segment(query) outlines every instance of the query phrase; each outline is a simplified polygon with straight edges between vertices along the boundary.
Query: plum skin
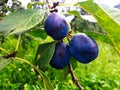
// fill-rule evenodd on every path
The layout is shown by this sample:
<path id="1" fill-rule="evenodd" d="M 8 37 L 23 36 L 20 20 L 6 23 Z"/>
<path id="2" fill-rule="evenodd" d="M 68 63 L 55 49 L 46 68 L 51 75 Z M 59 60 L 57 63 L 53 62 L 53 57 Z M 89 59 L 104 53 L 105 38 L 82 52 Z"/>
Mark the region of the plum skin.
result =
<path id="1" fill-rule="evenodd" d="M 64 38 L 66 35 L 67 37 L 68 29 L 69 31 L 69 26 L 67 22 L 68 21 L 66 21 L 64 16 L 55 12 L 54 12 L 49 15 L 48 16 L 45 21 L 44 23 L 44 27 L 47 34 L 53 38 L 55 40 L 60 40 Z"/>
<path id="2" fill-rule="evenodd" d="M 70 60 L 70 56 L 69 47 L 66 43 L 62 42 L 59 42 L 56 44 L 55 51 L 51 60 L 50 63 L 51 66 L 57 69 L 61 69 L 65 68 L 68 64 Z"/>
<path id="3" fill-rule="evenodd" d="M 85 64 L 90 62 L 94 60 L 98 55 L 98 50 L 99 52 L 98 47 L 98 46 L 94 39 L 93 39 L 85 34 L 83 33 L 79 33 L 74 35 L 69 43 L 69 50 L 72 56 L 77 60 L 82 63 L 86 63 Z"/>

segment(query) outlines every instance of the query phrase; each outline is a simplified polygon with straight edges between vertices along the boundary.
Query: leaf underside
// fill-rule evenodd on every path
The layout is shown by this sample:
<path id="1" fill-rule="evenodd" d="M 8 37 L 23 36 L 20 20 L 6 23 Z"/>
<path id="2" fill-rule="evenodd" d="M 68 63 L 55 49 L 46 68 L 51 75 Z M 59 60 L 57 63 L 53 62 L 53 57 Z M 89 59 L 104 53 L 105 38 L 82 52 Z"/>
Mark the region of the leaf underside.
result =
<path id="1" fill-rule="evenodd" d="M 21 32 L 28 30 L 38 24 L 43 20 L 44 16 L 44 12 L 43 10 L 35 9 L 21 9 L 23 10 L 19 10 L 15 11 L 4 17 L 0 23 L 0 33 L 4 33 L 5 35 L 9 35 Z"/>
<path id="2" fill-rule="evenodd" d="M 5 59 L 1 57 L 0 58 L 0 71 L 5 67 L 12 62 L 12 59 Z"/>

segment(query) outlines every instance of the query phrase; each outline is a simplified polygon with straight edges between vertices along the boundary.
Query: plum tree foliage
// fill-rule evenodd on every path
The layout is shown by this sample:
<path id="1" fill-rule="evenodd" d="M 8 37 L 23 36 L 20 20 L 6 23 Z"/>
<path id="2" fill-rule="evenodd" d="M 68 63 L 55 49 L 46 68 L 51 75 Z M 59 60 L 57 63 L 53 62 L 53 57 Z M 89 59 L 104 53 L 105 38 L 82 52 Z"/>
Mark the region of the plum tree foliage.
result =
<path id="1" fill-rule="evenodd" d="M 0 54 L 0 70 L 1 70 L 10 63 L 14 60 L 16 60 L 24 62 L 28 64 L 34 68 L 36 72 L 40 75 L 43 81 L 45 90 L 53 90 L 53 87 L 49 79 L 44 72 L 44 70 L 47 70 L 47 67 L 51 66 L 56 69 L 60 69 L 58 70 L 64 69 L 68 66 L 69 73 L 71 74 L 73 82 L 77 85 L 80 90 L 82 90 L 82 87 L 75 76 L 72 68 L 71 59 L 72 58 L 74 62 L 78 61 L 78 63 L 87 64 L 91 62 L 97 58 L 99 54 L 99 47 L 96 41 L 90 36 L 84 33 L 76 32 L 75 33 L 72 29 L 71 31 L 70 23 L 67 21 L 65 16 L 69 15 L 69 13 L 63 14 L 59 13 L 57 8 L 56 7 L 61 3 L 57 2 L 53 2 L 53 5 L 50 4 L 48 0 L 46 0 L 46 3 L 41 2 L 37 1 L 33 3 L 33 2 L 28 4 L 28 9 L 25 9 L 21 8 L 21 3 L 19 8 L 18 9 L 20 10 L 14 10 L 13 7 L 9 7 L 4 10 L 10 12 L 10 14 L 4 16 L 2 12 L 2 18 L 0 18 L 0 39 L 2 43 L 0 43 L 0 52 L 1 50 Z M 116 28 L 117 27 L 117 33 L 120 33 L 118 32 L 120 28 L 99 6 L 91 1 L 93 0 L 88 0 L 88 1 L 81 3 L 79 3 L 75 4 L 84 8 L 82 9 L 86 9 L 93 14 L 93 16 L 97 19 L 99 24 L 106 30 L 104 31 L 108 31 L 110 38 L 112 37 L 111 41 L 112 41 L 114 45 L 118 52 L 119 52 L 119 47 L 118 43 L 115 43 L 116 39 L 115 33 L 112 28 L 110 27 L 106 28 L 107 24 L 104 22 L 108 22 L 106 20 L 112 21 Z M 41 39 L 40 44 L 36 47 L 33 46 L 35 49 L 36 55 L 33 64 L 29 61 L 21 58 L 19 58 L 19 49 L 21 42 L 25 43 L 21 41 L 22 34 L 35 40 Z M 13 34 L 18 37 L 18 40 L 14 51 L 13 52 L 9 52 L 9 50 L 7 50 L 1 45 L 5 42 L 4 41 L 3 39 L 10 35 L 14 35 Z M 33 7 L 39 6 L 43 6 L 45 5 L 47 7 L 47 11 L 46 9 L 37 9 Z M 108 19 L 104 19 L 102 15 L 99 19 L 99 16 L 102 14 L 98 15 L 100 11 Z M 79 18 L 81 16 L 77 13 L 77 15 L 75 11 L 71 12 L 74 16 L 78 15 Z M 3 0 L 4 2 L 0 1 L 0 5 L 6 3 L 7 0 Z M 111 28 L 111 29 L 113 33 L 109 32 L 109 28 Z M 49 40 L 49 43 L 48 41 L 44 41 L 47 37 Z M 87 7 L 94 8 L 92 10 Z M 95 8 L 100 9 L 94 11 Z M 26 40 L 22 40 L 26 42 L 28 41 Z M 41 38 L 41 37 L 45 37 L 46 38 Z M 92 7 L 95 6 L 96 8 Z M 17 19 L 14 21 L 12 20 Z"/>

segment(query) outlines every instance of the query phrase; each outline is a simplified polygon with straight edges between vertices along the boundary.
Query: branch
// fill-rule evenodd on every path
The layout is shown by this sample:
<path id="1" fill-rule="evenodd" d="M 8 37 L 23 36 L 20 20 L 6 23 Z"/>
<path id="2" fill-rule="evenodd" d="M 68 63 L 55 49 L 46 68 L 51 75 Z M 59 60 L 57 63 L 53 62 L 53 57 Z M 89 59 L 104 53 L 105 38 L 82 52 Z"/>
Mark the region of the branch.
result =
<path id="1" fill-rule="evenodd" d="M 18 41 L 17 42 L 15 51 L 18 51 L 19 46 L 21 37 L 21 32 L 20 35 L 18 37 Z"/>
<path id="2" fill-rule="evenodd" d="M 69 73 L 71 74 L 72 80 L 77 86 L 78 86 L 79 90 L 82 90 L 82 87 L 78 81 L 78 80 L 75 75 L 73 71 L 72 65 L 69 63 L 68 67 L 69 65 Z"/>
<path id="3" fill-rule="evenodd" d="M 51 8 L 49 0 L 46 0 L 47 5 L 48 3 L 48 8 L 50 9 Z"/>

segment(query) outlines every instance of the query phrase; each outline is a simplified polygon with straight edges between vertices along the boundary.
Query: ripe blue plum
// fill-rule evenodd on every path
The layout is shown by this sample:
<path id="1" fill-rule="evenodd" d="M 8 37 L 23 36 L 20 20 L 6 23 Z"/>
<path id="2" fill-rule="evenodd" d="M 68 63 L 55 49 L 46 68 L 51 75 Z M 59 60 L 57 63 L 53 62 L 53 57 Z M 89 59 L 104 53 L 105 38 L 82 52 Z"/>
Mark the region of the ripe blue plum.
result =
<path id="1" fill-rule="evenodd" d="M 63 42 L 58 42 L 56 45 L 54 54 L 51 61 L 50 60 L 50 65 L 55 68 L 58 69 L 62 69 L 67 66 L 70 60 L 70 55 L 71 57 L 69 50 L 69 48 L 67 44 Z"/>
<path id="2" fill-rule="evenodd" d="M 98 47 L 98 46 L 96 42 L 92 38 L 87 35 L 83 33 L 79 33 L 74 35 L 69 43 L 69 50 L 72 56 L 77 60 L 82 63 L 88 63 L 94 60 L 98 55 L 98 50 L 99 52 Z"/>
<path id="3" fill-rule="evenodd" d="M 68 21 L 66 21 L 64 16 L 55 12 L 54 12 L 49 15 L 48 16 L 45 21 L 44 23 L 44 27 L 47 34 L 50 36 L 55 40 L 60 40 L 64 38 L 66 36 L 67 36 L 69 28 L 69 26 L 67 22 Z"/>

